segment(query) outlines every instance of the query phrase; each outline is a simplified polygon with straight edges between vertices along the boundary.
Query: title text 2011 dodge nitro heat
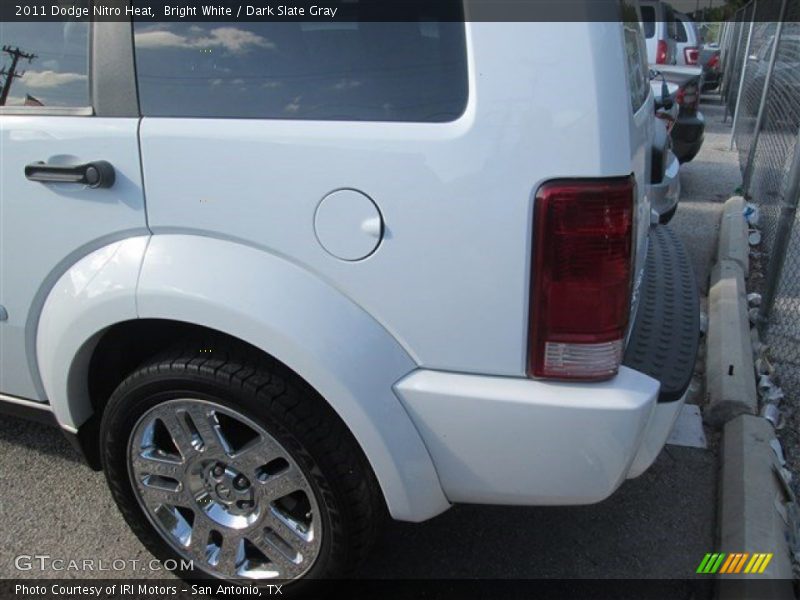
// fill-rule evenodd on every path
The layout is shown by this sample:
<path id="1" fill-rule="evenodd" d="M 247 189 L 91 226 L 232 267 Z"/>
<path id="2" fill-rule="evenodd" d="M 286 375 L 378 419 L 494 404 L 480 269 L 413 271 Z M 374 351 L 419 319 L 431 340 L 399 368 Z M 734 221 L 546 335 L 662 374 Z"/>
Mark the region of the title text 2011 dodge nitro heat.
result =
<path id="1" fill-rule="evenodd" d="M 503 23 L 437 21 L 436 2 L 413 23 L 299 23 L 6 23 L 1 42 L 36 55 L 0 106 L 0 277 L 0 389 L 5 410 L 56 421 L 95 467 L 102 467 L 122 514 L 139 537 L 158 557 L 193 559 L 196 573 L 227 578 L 314 578 L 348 573 L 364 556 L 384 513 L 408 522 L 429 519 L 456 503 L 536 505 L 597 503 L 650 466 L 668 436 L 691 377 L 699 332 L 696 288 L 683 248 L 667 227 L 651 227 L 648 196 L 653 106 L 640 23 L 621 19 L 619 2 L 591 2 L 611 11 L 603 22 Z"/>

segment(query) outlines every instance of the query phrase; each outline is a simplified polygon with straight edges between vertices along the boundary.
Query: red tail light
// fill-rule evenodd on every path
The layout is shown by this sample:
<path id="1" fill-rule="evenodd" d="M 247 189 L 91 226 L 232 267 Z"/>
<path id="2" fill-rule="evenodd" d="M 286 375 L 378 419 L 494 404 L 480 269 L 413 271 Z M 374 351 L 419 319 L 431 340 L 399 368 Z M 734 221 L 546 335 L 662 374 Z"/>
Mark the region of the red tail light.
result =
<path id="1" fill-rule="evenodd" d="M 709 69 L 717 70 L 719 65 L 719 55 L 716 54 L 712 56 L 712 58 L 708 61 L 707 65 Z"/>
<path id="2" fill-rule="evenodd" d="M 591 180 L 559 180 L 544 184 L 537 193 L 535 208 L 535 237 L 530 312 L 528 375 L 532 376 L 565 379 L 606 379 L 617 373 L 621 361 L 629 314 L 632 275 L 635 181 L 632 177 Z"/>
<path id="3" fill-rule="evenodd" d="M 698 63 L 699 55 L 699 49 L 695 47 L 685 47 L 684 50 L 685 61 L 687 65 L 695 65 Z"/>
<path id="4" fill-rule="evenodd" d="M 657 44 L 656 57 L 656 64 L 666 64 L 668 55 L 668 43 L 664 40 L 659 40 Z"/>

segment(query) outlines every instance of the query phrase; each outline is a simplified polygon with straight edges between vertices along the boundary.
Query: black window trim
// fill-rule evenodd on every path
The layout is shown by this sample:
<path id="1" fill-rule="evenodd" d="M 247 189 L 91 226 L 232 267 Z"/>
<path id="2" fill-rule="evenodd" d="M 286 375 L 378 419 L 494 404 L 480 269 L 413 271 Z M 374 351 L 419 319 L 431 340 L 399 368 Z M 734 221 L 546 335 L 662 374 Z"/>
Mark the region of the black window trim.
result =
<path id="1" fill-rule="evenodd" d="M 51 106 L 0 106 L 0 116 L 28 116 L 139 117 L 139 108 L 135 82 L 135 75 L 133 57 L 133 39 L 132 20 L 117 22 L 90 22 L 88 80 L 90 106 L 63 107 Z"/>

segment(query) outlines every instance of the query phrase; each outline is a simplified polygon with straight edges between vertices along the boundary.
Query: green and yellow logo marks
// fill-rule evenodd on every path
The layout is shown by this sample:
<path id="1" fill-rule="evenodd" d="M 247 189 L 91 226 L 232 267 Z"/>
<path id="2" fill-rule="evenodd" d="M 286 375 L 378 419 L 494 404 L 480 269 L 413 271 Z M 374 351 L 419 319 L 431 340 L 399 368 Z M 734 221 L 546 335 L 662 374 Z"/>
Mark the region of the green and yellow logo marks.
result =
<path id="1" fill-rule="evenodd" d="M 707 553 L 696 570 L 696 573 L 703 574 L 738 574 L 742 573 L 749 574 L 760 574 L 764 572 L 773 557 L 773 553 Z"/>

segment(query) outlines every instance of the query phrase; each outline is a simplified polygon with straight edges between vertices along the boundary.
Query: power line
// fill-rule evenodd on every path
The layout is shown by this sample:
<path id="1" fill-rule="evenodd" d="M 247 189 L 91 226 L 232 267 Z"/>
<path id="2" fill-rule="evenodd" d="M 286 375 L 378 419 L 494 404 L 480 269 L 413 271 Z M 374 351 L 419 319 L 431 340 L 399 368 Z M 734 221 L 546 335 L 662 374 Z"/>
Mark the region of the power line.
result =
<path id="1" fill-rule="evenodd" d="M 0 106 L 5 106 L 7 98 L 9 94 L 12 83 L 15 78 L 21 78 L 26 71 L 18 72 L 16 68 L 20 59 L 26 59 L 29 63 L 37 57 L 36 54 L 23 52 L 17 47 L 13 48 L 8 45 L 4 45 L 2 51 L 12 57 L 10 68 L 7 71 L 4 67 L 0 72 L 0 76 L 5 76 L 4 84 L 0 93 Z"/>

